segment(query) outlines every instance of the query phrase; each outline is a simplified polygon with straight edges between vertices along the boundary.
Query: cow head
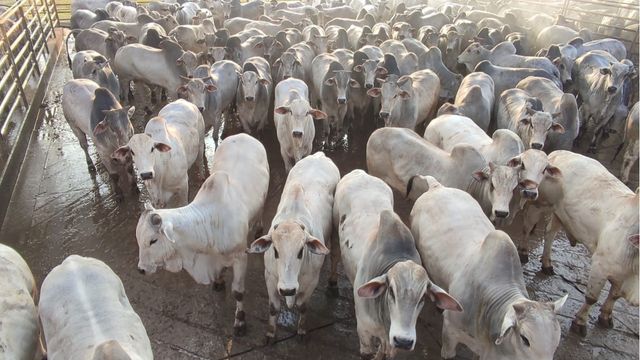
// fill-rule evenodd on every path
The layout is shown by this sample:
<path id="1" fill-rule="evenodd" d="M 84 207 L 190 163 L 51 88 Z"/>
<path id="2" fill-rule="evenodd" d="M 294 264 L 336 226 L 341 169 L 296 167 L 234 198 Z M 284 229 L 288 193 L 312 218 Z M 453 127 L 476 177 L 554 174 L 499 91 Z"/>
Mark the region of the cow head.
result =
<path id="1" fill-rule="evenodd" d="M 225 49 L 224 47 L 208 47 L 207 49 L 206 58 L 208 63 L 211 64 L 221 60 L 224 60 L 226 54 Z"/>
<path id="2" fill-rule="evenodd" d="M 501 348 L 500 353 L 509 354 L 509 358 L 526 359 L 553 359 L 555 351 L 560 341 L 561 331 L 556 315 L 565 303 L 567 295 L 553 302 L 538 302 L 525 299 L 519 300 L 513 303 L 505 315 L 502 322 L 499 335 L 495 340 L 495 344 Z M 495 236 L 493 232 L 487 236 Z"/>
<path id="3" fill-rule="evenodd" d="M 146 204 L 144 210 L 139 219 L 136 229 L 136 236 L 139 249 L 139 256 L 138 269 L 141 274 L 152 274 L 156 272 L 158 268 L 164 268 L 169 271 L 174 272 L 178 272 L 182 270 L 182 262 L 180 257 L 176 250 L 175 243 L 178 235 L 174 233 L 173 224 L 167 215 L 171 210 L 155 210 L 150 204 Z"/>
<path id="4" fill-rule="evenodd" d="M 176 63 L 179 69 L 183 69 L 187 75 L 191 75 L 194 69 L 199 66 L 198 56 L 194 53 L 190 51 L 184 51 L 181 56 L 177 58 Z"/>
<path id="5" fill-rule="evenodd" d="M 185 84 L 177 88 L 177 96 L 188 101 L 195 105 L 201 112 L 206 110 L 206 106 L 208 94 L 217 90 L 216 86 L 206 82 L 211 78 L 193 78 L 181 77 L 184 83 Z"/>
<path id="6" fill-rule="evenodd" d="M 554 120 L 558 119 L 561 115 L 561 113 L 550 114 L 546 112 L 535 110 L 533 106 L 528 103 L 524 115 L 519 121 L 519 133 L 521 136 L 526 147 L 538 150 L 542 150 L 544 146 L 547 136 L 551 132 L 564 133 L 564 127 L 559 123 Z"/>
<path id="7" fill-rule="evenodd" d="M 164 156 L 162 154 L 170 152 L 172 150 L 171 146 L 164 142 L 155 140 L 147 134 L 143 133 L 133 135 L 129 140 L 128 144 L 119 148 L 112 154 L 112 158 L 121 161 L 127 157 L 131 156 L 140 177 L 145 182 L 154 180 L 155 172 L 156 163 L 161 162 Z M 154 206 L 162 207 L 166 204 L 161 203 L 160 196 L 155 196 L 158 194 L 150 194 L 155 198 L 155 202 Z M 164 120 L 160 118 L 154 118 L 149 121 L 162 122 L 161 126 L 164 126 Z"/>
<path id="8" fill-rule="evenodd" d="M 474 179 L 480 182 L 485 182 L 488 186 L 488 195 L 492 207 L 489 219 L 494 222 L 499 219 L 504 219 L 509 216 L 510 204 L 514 190 L 518 187 L 520 170 L 515 167 L 495 165 L 489 161 L 488 167 L 473 174 Z"/>
<path id="9" fill-rule="evenodd" d="M 526 199 L 536 200 L 538 196 L 538 189 L 539 185 L 545 177 L 558 178 L 561 174 L 560 170 L 556 167 L 550 164 L 546 153 L 542 151 L 533 149 L 529 149 L 508 161 L 506 165 L 519 169 L 519 184 L 522 196 Z"/>
<path id="10" fill-rule="evenodd" d="M 625 62 L 611 62 L 609 67 L 603 67 L 599 69 L 600 73 L 604 78 L 604 88 L 607 93 L 607 95 L 611 97 L 621 92 L 626 79 L 635 76 L 635 71 L 632 65 L 630 65 Z"/>
<path id="11" fill-rule="evenodd" d="M 385 77 L 388 73 L 387 69 L 383 67 L 378 66 L 378 61 L 369 59 L 364 61 L 361 65 L 356 65 L 353 70 L 356 72 L 362 72 L 364 76 L 364 84 L 366 89 L 370 89 L 374 88 L 377 77 Z"/>
<path id="12" fill-rule="evenodd" d="M 298 58 L 295 53 L 289 52 L 284 52 L 274 64 L 274 68 L 276 65 L 278 68 L 278 78 L 283 79 L 287 79 L 291 77 L 296 77 L 297 73 L 299 77 L 303 72 L 302 64 Z"/>
<path id="13" fill-rule="evenodd" d="M 320 54 L 327 53 L 328 51 L 328 36 L 326 35 L 313 34 L 311 37 L 306 43 L 313 49 L 316 54 Z"/>
<path id="14" fill-rule="evenodd" d="M 457 62 L 465 65 L 468 71 L 470 72 L 474 71 L 475 66 L 480 62 L 488 58 L 490 51 L 482 46 L 479 42 L 474 42 L 467 47 L 457 58 Z"/>
<path id="15" fill-rule="evenodd" d="M 382 84 L 381 88 L 374 88 L 367 91 L 367 95 L 374 97 L 382 96 L 381 107 L 379 114 L 384 121 L 386 126 L 394 126 L 399 119 L 400 114 L 403 102 L 408 101 L 412 98 L 413 91 L 412 88 L 412 79 L 408 76 L 399 77 L 396 75 L 390 75 Z"/>
<path id="16" fill-rule="evenodd" d="M 299 94 L 295 91 L 291 91 L 290 94 L 289 100 L 285 105 L 275 108 L 274 111 L 277 114 L 286 116 L 284 120 L 287 124 L 294 142 L 299 146 L 302 144 L 305 133 L 304 132 L 307 127 L 306 125 L 314 119 L 326 119 L 327 117 L 326 113 L 316 109 L 312 109 L 307 101 L 299 96 Z"/>
<path id="17" fill-rule="evenodd" d="M 253 102 L 257 97 L 260 86 L 269 86 L 269 80 L 260 78 L 256 72 L 252 71 L 246 71 L 239 75 L 239 85 L 242 88 L 246 101 Z"/>
<path id="18" fill-rule="evenodd" d="M 255 240 L 247 251 L 249 253 L 265 253 L 265 257 L 273 257 L 269 262 L 275 262 L 278 281 L 277 288 L 279 294 L 286 297 L 288 307 L 293 307 L 295 296 L 299 288 L 298 279 L 302 266 L 310 257 L 319 255 L 323 256 L 329 254 L 329 250 L 322 241 L 309 233 L 309 229 L 303 224 L 294 220 L 286 220 L 278 224 L 275 224 L 269 234 Z M 304 190 L 298 185 L 293 190 L 294 201 L 304 207 Z"/>
<path id="19" fill-rule="evenodd" d="M 396 40 L 402 40 L 406 38 L 412 38 L 413 36 L 413 29 L 411 25 L 405 22 L 398 22 L 393 25 L 392 32 L 392 38 Z"/>
<path id="20" fill-rule="evenodd" d="M 327 72 L 327 77 L 325 77 L 324 86 L 331 87 L 335 89 L 336 99 L 337 105 L 346 105 L 350 88 L 359 88 L 360 86 L 358 82 L 352 79 L 351 80 L 350 71 L 342 70 L 334 70 L 332 74 Z"/>

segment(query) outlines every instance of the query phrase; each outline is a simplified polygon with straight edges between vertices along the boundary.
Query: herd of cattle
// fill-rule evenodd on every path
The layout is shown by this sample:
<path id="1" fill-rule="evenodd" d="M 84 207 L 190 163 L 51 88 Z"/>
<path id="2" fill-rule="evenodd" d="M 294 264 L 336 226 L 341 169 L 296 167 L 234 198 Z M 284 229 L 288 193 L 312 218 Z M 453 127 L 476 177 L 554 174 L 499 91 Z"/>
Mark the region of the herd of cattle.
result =
<path id="1" fill-rule="evenodd" d="M 557 231 L 564 229 L 570 242 L 586 245 L 592 260 L 585 300 L 570 328 L 585 337 L 589 312 L 607 281 L 612 286 L 601 308 L 598 325 L 612 328 L 612 306 L 621 297 L 638 306 L 639 195 L 625 185 L 639 152 L 639 105 L 630 103 L 636 71 L 622 42 L 611 38 L 590 41 L 590 32 L 560 17 L 537 14 L 533 16 L 507 6 L 497 13 L 449 1 L 352 1 L 346 4 L 207 0 L 192 2 L 151 2 L 146 6 L 102 0 L 81 0 L 73 3 L 72 23 L 76 54 L 69 61 L 74 78 L 63 87 L 63 113 L 84 151 L 90 171 L 96 171 L 87 146 L 90 138 L 119 198 L 137 192 L 136 171 L 152 200 L 143 209 L 136 228 L 140 273 L 152 274 L 162 268 L 171 272 L 187 271 L 198 284 L 212 284 L 215 291 L 224 290 L 223 268 L 233 268 L 232 294 L 236 302 L 234 332 L 242 336 L 247 328 L 243 301 L 248 254 L 263 254 L 270 313 L 266 342 L 274 340 L 281 303 L 299 313 L 298 334 L 305 335 L 305 315 L 326 255 L 331 254 L 330 286 L 337 287 L 339 260 L 353 288 L 361 355 L 393 358 L 399 350 L 412 350 L 417 342 L 415 324 L 426 299 L 443 309 L 442 358 L 456 356 L 456 345 L 462 343 L 482 359 L 552 359 L 561 337 L 557 314 L 568 296 L 547 303 L 528 298 L 520 265 L 528 260 L 528 239 L 537 224 L 545 229 L 542 271 L 552 276 L 551 249 Z M 0 353 L 11 359 L 31 359 L 47 352 L 50 359 L 152 359 L 151 345 L 140 318 L 131 307 L 119 278 L 103 261 L 72 255 L 50 272 L 42 284 L 37 308 L 36 284 L 27 264 L 14 250 L 0 244 L 1 302 Z M 262 216 L 271 176 L 266 152 L 257 137 L 274 125 L 288 176 L 272 224 L 263 231 Z M 342 175 L 331 159 L 313 149 L 333 149 L 350 134 L 381 126 L 370 135 L 366 148 L 367 169 Z M 624 129 L 624 161 L 618 178 L 597 161 L 571 151 L 577 141 L 588 141 L 591 152 L 616 128 Z M 217 146 L 210 175 L 189 204 L 188 169 L 203 164 L 205 133 L 211 128 Z M 131 120 L 136 109 L 150 113 L 165 95 L 170 101 L 135 135 Z M 394 211 L 393 188 L 414 202 L 408 227 Z M 515 242 L 501 228 L 521 214 L 523 239 Z M 218 141 L 223 124 L 232 121 L 235 112 L 244 132 Z"/>

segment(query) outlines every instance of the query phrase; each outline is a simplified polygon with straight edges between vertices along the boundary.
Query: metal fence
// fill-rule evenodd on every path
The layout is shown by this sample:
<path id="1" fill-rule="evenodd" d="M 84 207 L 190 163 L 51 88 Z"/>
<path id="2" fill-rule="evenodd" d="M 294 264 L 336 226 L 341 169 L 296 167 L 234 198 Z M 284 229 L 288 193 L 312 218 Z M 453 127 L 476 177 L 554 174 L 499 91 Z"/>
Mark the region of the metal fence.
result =
<path id="1" fill-rule="evenodd" d="M 0 140 L 7 146 L 19 130 L 25 114 L 32 103 L 37 86 L 50 55 L 47 44 L 49 40 L 55 36 L 55 27 L 59 26 L 59 21 L 54 0 L 20 0 L 7 9 L 0 17 Z"/>

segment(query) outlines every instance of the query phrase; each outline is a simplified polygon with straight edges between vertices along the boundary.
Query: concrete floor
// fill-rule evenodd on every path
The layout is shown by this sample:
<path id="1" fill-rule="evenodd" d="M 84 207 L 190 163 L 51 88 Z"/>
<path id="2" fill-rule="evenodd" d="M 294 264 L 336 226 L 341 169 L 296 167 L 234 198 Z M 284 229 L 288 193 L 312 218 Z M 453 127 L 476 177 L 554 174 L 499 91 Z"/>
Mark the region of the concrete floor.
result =
<path id="1" fill-rule="evenodd" d="M 225 292 L 214 293 L 210 287 L 197 285 L 185 272 L 174 274 L 163 271 L 150 276 L 139 275 L 136 268 L 138 250 L 135 238 L 135 228 L 145 197 L 126 199 L 121 205 L 116 202 L 104 170 L 95 175 L 87 171 L 82 151 L 63 117 L 60 102 L 62 84 L 72 76 L 63 58 L 55 70 L 45 105 L 50 115 L 39 125 L 29 149 L 4 223 L 0 232 L 0 241 L 17 249 L 30 265 L 39 285 L 50 270 L 70 254 L 95 257 L 104 261 L 121 277 L 130 301 L 145 325 L 157 359 L 358 359 L 358 344 L 351 286 L 343 275 L 339 282 L 339 297 L 329 296 L 326 292 L 328 269 L 324 269 L 320 283 L 311 301 L 308 324 L 311 331 L 302 344 L 294 336 L 295 316 L 289 312 L 281 315 L 277 344 L 266 347 L 262 345 L 268 317 L 268 303 L 261 256 L 250 256 L 245 307 L 247 312 L 248 334 L 240 339 L 232 336 L 234 302 L 228 286 Z M 587 338 L 581 338 L 568 332 L 571 320 L 582 302 L 588 276 L 589 258 L 584 246 L 571 247 L 563 236 L 555 242 L 553 258 L 557 275 L 547 276 L 539 274 L 541 247 L 537 240 L 524 274 L 531 298 L 544 301 L 556 299 L 568 292 L 569 299 L 559 315 L 563 335 L 555 359 L 569 360 L 582 359 L 638 359 L 638 308 L 630 307 L 622 299 L 617 303 L 614 312 L 615 324 L 613 329 L 602 330 L 595 325 L 601 300 L 591 314 Z M 399 359 L 440 359 L 441 316 L 432 305 L 426 305 L 417 325 L 418 341 L 414 353 L 400 353 Z M 271 130 L 262 140 L 268 152 L 271 170 L 270 190 L 264 216 L 265 224 L 269 224 L 277 206 L 285 175 L 275 134 Z M 365 168 L 365 137 L 353 141 L 349 146 L 329 154 L 339 167 L 343 175 L 355 168 Z M 617 143 L 614 137 L 598 156 L 601 161 L 609 161 Z M 406 221 L 411 204 L 396 196 L 397 211 Z M 471 353 L 460 345 L 457 359 L 472 359 Z M 191 199 L 201 184 L 191 180 Z M 208 136 L 207 157 L 212 159 L 213 145 Z M 634 190 L 638 180 L 637 164 L 632 179 Z M 138 132 L 145 125 L 143 120 L 134 122 Z M 610 165 L 613 171 L 617 171 L 619 163 Z M 511 237 L 520 236 L 516 230 Z"/>

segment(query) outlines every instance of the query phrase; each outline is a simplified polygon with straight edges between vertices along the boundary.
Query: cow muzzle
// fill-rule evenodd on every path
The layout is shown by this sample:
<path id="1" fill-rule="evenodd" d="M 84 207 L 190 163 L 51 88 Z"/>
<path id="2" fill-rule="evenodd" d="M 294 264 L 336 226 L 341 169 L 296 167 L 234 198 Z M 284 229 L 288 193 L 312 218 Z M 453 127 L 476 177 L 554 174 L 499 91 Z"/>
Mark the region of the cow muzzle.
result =
<path id="1" fill-rule="evenodd" d="M 154 176 L 153 172 L 144 172 L 139 174 L 142 180 L 149 180 L 153 179 Z"/>
<path id="2" fill-rule="evenodd" d="M 294 131 L 293 130 L 292 135 L 294 138 L 301 139 L 303 135 L 303 132 L 301 131 Z"/>
<path id="3" fill-rule="evenodd" d="M 365 83 L 365 88 L 367 89 L 371 89 L 373 88 L 373 84 L 367 83 L 366 85 Z"/>
<path id="4" fill-rule="evenodd" d="M 615 86 L 610 86 L 607 88 L 607 92 L 610 94 L 612 94 L 616 93 L 617 89 L 617 87 Z"/>
<path id="5" fill-rule="evenodd" d="M 346 98 L 338 98 L 337 100 L 338 104 L 346 104 L 347 101 Z"/>
<path id="6" fill-rule="evenodd" d="M 198 109 L 201 113 L 202 112 L 206 109 L 203 107 L 198 107 Z"/>
<path id="7" fill-rule="evenodd" d="M 279 288 L 281 289 L 278 289 L 281 296 L 294 296 L 296 293 L 296 289 L 285 289 Z"/>
<path id="8" fill-rule="evenodd" d="M 284 79 L 288 79 L 292 76 L 288 75 L 284 75 L 283 77 Z"/>
<path id="9" fill-rule="evenodd" d="M 498 210 L 494 211 L 495 218 L 504 218 L 508 217 L 509 213 L 508 211 L 503 211 Z"/>
<path id="10" fill-rule="evenodd" d="M 414 340 L 395 336 L 393 338 L 393 343 L 394 347 L 405 350 L 411 350 L 413 346 L 414 342 Z"/>
<path id="11" fill-rule="evenodd" d="M 522 194 L 526 199 L 535 200 L 537 199 L 538 195 L 537 189 L 529 190 L 531 189 L 524 189 L 522 192 Z"/>
<path id="12" fill-rule="evenodd" d="M 531 143 L 531 147 L 532 149 L 541 150 L 543 148 L 543 144 L 539 143 Z"/>
<path id="13" fill-rule="evenodd" d="M 138 268 L 138 272 L 143 275 L 147 274 L 146 273 L 146 271 L 144 269 L 140 268 Z"/>
<path id="14" fill-rule="evenodd" d="M 252 96 L 247 96 L 246 95 L 245 100 L 250 102 L 254 101 L 254 97 Z"/>
<path id="15" fill-rule="evenodd" d="M 387 112 L 382 112 L 382 110 L 379 114 L 379 116 L 383 119 L 387 119 L 389 117 L 389 113 Z"/>

